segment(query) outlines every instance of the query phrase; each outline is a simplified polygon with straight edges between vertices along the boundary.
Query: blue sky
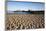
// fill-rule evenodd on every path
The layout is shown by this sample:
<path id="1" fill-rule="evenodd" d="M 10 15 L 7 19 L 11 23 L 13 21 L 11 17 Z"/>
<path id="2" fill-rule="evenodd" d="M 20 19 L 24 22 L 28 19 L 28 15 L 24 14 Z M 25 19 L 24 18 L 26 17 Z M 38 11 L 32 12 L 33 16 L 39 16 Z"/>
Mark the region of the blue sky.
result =
<path id="1" fill-rule="evenodd" d="M 42 3 L 34 2 L 36 3 L 32 2 L 20 2 L 14 1 L 16 2 L 8 2 L 7 5 L 7 9 L 8 11 L 12 11 L 16 10 L 14 11 L 19 10 L 25 10 L 25 11 L 29 9 L 32 10 L 44 10 L 44 3 Z"/>

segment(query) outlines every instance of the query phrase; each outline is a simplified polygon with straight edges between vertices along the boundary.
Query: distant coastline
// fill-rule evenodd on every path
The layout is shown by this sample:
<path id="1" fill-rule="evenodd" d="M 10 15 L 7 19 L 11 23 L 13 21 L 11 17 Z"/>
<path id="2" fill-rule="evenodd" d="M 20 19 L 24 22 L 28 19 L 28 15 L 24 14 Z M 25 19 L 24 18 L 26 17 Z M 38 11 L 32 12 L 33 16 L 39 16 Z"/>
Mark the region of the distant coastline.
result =
<path id="1" fill-rule="evenodd" d="M 44 10 L 42 11 L 33 11 L 27 10 L 29 11 L 10 11 L 6 13 L 8 14 L 44 14 Z"/>

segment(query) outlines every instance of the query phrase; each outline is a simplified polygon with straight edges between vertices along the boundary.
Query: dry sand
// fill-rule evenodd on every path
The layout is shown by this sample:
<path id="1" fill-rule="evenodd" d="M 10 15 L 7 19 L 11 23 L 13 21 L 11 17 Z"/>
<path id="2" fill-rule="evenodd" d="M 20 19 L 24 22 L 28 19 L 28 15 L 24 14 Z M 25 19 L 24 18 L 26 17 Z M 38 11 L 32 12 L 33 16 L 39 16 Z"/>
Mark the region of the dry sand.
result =
<path id="1" fill-rule="evenodd" d="M 6 29 L 9 30 L 22 29 L 35 29 L 40 28 L 44 28 L 44 15 L 42 14 L 13 14 L 9 15 L 5 15 L 7 16 L 6 21 Z"/>

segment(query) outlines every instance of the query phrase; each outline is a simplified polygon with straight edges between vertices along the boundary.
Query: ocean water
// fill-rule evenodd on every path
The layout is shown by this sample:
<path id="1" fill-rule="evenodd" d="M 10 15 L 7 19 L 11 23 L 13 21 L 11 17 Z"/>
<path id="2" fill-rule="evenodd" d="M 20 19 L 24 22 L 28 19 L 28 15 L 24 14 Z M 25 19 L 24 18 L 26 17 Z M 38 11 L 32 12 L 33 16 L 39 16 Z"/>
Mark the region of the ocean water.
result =
<path id="1" fill-rule="evenodd" d="M 25 12 L 27 11 L 24 12 L 20 11 L 16 12 L 18 11 L 14 12 L 11 11 L 6 13 L 11 14 L 31 14 L 33 12 Z"/>
<path id="2" fill-rule="evenodd" d="M 8 14 L 44 14 L 44 11 L 10 11 L 8 12 L 6 13 Z"/>

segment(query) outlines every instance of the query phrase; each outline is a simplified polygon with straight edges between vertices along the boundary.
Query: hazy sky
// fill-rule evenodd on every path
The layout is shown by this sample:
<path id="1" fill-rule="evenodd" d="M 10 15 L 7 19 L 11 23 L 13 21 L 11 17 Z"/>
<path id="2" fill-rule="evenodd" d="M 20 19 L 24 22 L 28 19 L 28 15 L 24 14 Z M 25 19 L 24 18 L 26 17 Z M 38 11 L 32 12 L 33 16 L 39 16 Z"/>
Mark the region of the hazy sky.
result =
<path id="1" fill-rule="evenodd" d="M 42 3 L 34 2 L 36 3 L 32 2 L 8 2 L 7 5 L 7 10 L 13 11 L 16 10 L 14 11 L 19 10 L 29 10 L 27 9 L 34 10 L 44 10 L 44 3 Z"/>
<path id="2" fill-rule="evenodd" d="M 39 0 L 41 1 L 37 0 L 7 0 L 10 1 L 27 1 L 38 2 L 44 2 L 44 0 Z"/>

